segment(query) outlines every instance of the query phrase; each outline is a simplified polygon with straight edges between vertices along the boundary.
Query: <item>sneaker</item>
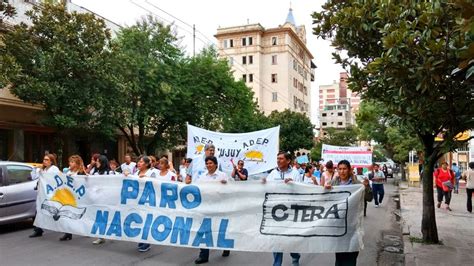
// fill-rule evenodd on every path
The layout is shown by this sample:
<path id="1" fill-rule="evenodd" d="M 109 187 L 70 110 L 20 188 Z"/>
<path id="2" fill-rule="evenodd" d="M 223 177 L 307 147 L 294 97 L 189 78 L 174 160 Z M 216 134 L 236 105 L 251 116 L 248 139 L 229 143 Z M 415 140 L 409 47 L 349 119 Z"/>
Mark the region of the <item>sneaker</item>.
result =
<path id="1" fill-rule="evenodd" d="M 149 251 L 151 247 L 150 246 L 149 244 L 145 244 L 141 246 L 138 248 L 139 253 L 140 252 L 145 252 Z"/>
<path id="2" fill-rule="evenodd" d="M 93 245 L 99 245 L 105 243 L 105 239 L 100 238 L 98 239 L 97 239 L 91 243 L 95 244 Z"/>
<path id="3" fill-rule="evenodd" d="M 441 203 L 438 202 L 437 204 L 437 208 L 440 208 L 441 207 Z"/>
<path id="4" fill-rule="evenodd" d="M 202 258 L 201 257 L 197 258 L 194 262 L 196 264 L 203 264 L 208 262 L 208 259 Z"/>
<path id="5" fill-rule="evenodd" d="M 448 206 L 447 205 L 446 210 L 451 211 L 453 210 Z"/>
<path id="6" fill-rule="evenodd" d="M 379 205 L 375 205 L 375 208 L 379 208 Z"/>
<path id="7" fill-rule="evenodd" d="M 228 257 L 230 255 L 230 251 L 228 250 L 224 250 L 222 254 L 222 257 Z"/>

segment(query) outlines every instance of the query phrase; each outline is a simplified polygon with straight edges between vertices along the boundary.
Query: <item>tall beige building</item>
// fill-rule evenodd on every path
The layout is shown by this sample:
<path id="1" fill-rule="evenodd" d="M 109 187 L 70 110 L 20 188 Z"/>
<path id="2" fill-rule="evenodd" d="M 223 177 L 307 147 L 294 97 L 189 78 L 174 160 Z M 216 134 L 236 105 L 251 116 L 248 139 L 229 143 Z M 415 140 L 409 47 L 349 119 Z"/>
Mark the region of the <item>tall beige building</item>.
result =
<path id="1" fill-rule="evenodd" d="M 322 129 L 330 127 L 335 128 L 345 128 L 355 124 L 355 115 L 358 110 L 360 102 L 360 98 L 358 94 L 349 90 L 347 84 L 348 74 L 345 72 L 341 72 L 340 75 L 339 82 L 334 81 L 333 84 L 325 85 L 321 85 L 319 88 L 319 116 L 320 126 Z"/>
<path id="2" fill-rule="evenodd" d="M 303 113 L 310 117 L 311 101 L 311 83 L 314 79 L 314 70 L 315 66 L 312 62 L 313 56 L 306 46 L 306 31 L 304 26 L 296 26 L 291 7 L 284 24 L 275 28 L 266 29 L 259 24 L 252 24 L 223 28 L 219 28 L 215 36 L 218 41 L 218 50 L 220 58 L 227 58 L 237 80 L 241 79 L 253 90 L 255 98 L 261 110 L 268 114 L 275 110 L 280 111 L 287 109 Z"/>

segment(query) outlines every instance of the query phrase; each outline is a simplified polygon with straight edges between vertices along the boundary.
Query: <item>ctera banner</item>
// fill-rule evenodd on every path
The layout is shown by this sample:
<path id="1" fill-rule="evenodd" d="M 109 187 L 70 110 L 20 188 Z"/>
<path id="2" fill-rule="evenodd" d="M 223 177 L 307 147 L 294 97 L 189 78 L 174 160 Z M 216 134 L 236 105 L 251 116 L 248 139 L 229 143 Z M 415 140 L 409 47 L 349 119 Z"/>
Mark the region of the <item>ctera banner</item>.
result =
<path id="1" fill-rule="evenodd" d="M 276 154 L 278 153 L 279 135 L 280 126 L 258 131 L 246 133 L 223 133 L 210 131 L 190 125 L 188 125 L 187 148 L 187 158 L 196 158 L 204 155 L 204 148 L 206 144 L 213 144 L 216 148 L 215 155 L 218 159 L 223 172 L 231 173 L 233 168 L 232 159 L 236 165 L 238 160 L 244 160 L 246 169 L 249 175 L 260 173 L 270 170 L 276 167 Z"/>
<path id="2" fill-rule="evenodd" d="M 326 190 L 322 187 L 299 183 L 269 182 L 265 184 L 256 181 L 220 183 L 211 181 L 188 185 L 177 182 L 163 182 L 154 178 L 138 178 L 119 175 L 99 176 L 78 176 L 72 177 L 59 174 L 40 177 L 37 205 L 37 214 L 34 225 L 46 229 L 92 237 L 183 247 L 218 249 L 259 252 L 283 252 L 326 253 L 359 251 L 363 246 L 361 225 L 364 189 L 362 185 L 352 185 Z"/>
<path id="3" fill-rule="evenodd" d="M 335 146 L 323 144 L 322 147 L 322 158 L 324 163 L 331 161 L 336 164 L 342 160 L 348 160 L 353 167 L 367 167 L 372 165 L 372 152 L 366 147 L 361 147 L 339 146 Z"/>

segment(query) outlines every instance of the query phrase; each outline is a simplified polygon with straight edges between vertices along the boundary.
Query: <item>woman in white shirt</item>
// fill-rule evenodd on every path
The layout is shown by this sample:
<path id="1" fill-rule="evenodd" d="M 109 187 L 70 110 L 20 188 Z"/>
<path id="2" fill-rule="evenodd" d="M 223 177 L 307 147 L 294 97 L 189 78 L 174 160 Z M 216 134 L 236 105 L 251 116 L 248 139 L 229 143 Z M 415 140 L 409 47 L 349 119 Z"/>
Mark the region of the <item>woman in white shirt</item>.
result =
<path id="1" fill-rule="evenodd" d="M 106 156 L 104 155 L 100 155 L 97 159 L 95 163 L 95 170 L 92 175 L 115 175 L 115 171 L 111 170 L 109 162 Z M 101 238 L 99 238 L 91 242 L 96 245 L 97 245 L 105 243 L 105 239 Z"/>
<path id="2" fill-rule="evenodd" d="M 319 185 L 317 180 L 315 176 L 313 175 L 314 169 L 313 165 L 309 164 L 306 167 L 305 172 L 303 176 L 303 183 L 310 184 Z"/>
<path id="3" fill-rule="evenodd" d="M 223 184 L 225 184 L 229 181 L 234 181 L 234 179 L 222 172 L 218 170 L 218 162 L 216 156 L 206 156 L 205 161 L 207 171 L 201 174 L 198 179 L 191 181 L 194 183 L 198 183 L 204 181 L 218 181 Z M 195 264 L 200 264 L 208 262 L 209 256 L 209 249 L 200 249 L 199 257 L 195 260 Z M 226 257 L 230 255 L 230 250 L 224 250 L 222 254 L 223 257 Z"/>
<path id="4" fill-rule="evenodd" d="M 338 176 L 336 172 L 332 161 L 328 161 L 326 164 L 326 170 L 325 172 L 321 174 L 321 185 L 323 186 L 327 184 L 330 184 L 332 180 L 336 178 Z"/>
<path id="5" fill-rule="evenodd" d="M 46 174 L 55 174 L 53 175 L 60 173 L 59 169 L 56 165 L 56 157 L 52 154 L 46 154 L 43 159 L 43 164 L 41 168 L 39 170 L 39 175 L 40 177 Z M 38 227 L 34 227 L 34 232 L 28 237 L 33 238 L 38 237 L 42 236 L 42 235 L 44 231 L 43 229 Z M 35 188 L 35 190 L 37 190 L 38 184 Z"/>
<path id="6" fill-rule="evenodd" d="M 168 159 L 164 158 L 161 158 L 159 161 L 159 168 L 160 168 L 159 172 L 156 176 L 156 178 L 165 181 L 177 181 L 177 179 L 176 174 L 169 169 L 169 163 Z"/>

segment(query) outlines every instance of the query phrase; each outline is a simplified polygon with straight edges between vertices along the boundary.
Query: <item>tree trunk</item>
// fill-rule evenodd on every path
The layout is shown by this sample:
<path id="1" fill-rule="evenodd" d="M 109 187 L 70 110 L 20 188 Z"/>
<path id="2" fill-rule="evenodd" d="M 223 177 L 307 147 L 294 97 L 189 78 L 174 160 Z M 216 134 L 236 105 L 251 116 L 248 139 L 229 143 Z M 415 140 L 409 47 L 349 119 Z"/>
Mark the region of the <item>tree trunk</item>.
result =
<path id="1" fill-rule="evenodd" d="M 433 148 L 434 140 L 434 136 L 424 136 L 423 140 L 425 155 L 424 167 L 423 174 L 423 203 L 422 220 L 421 229 L 423 237 L 423 241 L 429 243 L 439 243 L 436 221 L 434 201 L 433 188 L 433 169 L 435 164 L 438 157 L 438 151 Z"/>

